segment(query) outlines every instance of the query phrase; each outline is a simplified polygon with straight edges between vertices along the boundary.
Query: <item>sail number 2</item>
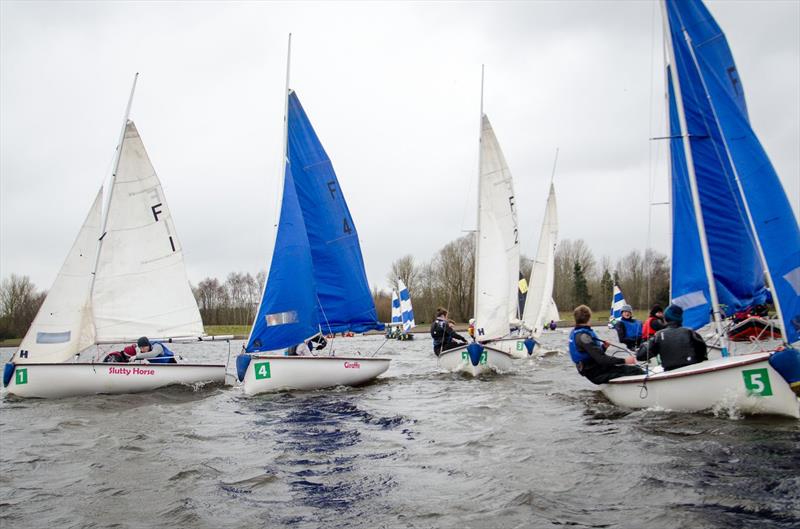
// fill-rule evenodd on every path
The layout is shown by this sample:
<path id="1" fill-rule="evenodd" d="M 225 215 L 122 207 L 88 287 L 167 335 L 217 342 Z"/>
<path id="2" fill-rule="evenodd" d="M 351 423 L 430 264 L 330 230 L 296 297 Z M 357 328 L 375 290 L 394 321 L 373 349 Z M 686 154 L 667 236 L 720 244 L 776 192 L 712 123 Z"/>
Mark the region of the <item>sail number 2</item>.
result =
<path id="1" fill-rule="evenodd" d="M 767 368 L 760 368 L 760 369 L 744 370 L 742 372 L 745 387 L 749 395 L 758 396 L 773 396 Z"/>
<path id="2" fill-rule="evenodd" d="M 254 369 L 255 377 L 258 381 L 258 379 L 267 379 L 271 378 L 270 363 L 268 362 L 262 362 L 260 363 L 254 363 Z"/>

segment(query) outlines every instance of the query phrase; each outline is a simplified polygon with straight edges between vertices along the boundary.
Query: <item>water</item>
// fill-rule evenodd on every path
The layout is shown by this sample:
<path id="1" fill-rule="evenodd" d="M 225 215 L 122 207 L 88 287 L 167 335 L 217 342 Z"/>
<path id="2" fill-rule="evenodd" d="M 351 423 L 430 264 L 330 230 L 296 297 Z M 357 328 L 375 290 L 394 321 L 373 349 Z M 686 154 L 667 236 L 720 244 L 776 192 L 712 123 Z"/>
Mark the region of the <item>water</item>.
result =
<path id="1" fill-rule="evenodd" d="M 542 337 L 547 349 L 563 350 L 540 359 L 517 362 L 514 372 L 475 380 L 437 371 L 428 339 L 387 343 L 381 351 L 394 359 L 390 368 L 377 382 L 366 387 L 244 397 L 238 388 L 169 388 L 150 394 L 87 397 L 52 401 L 6 397 L 0 403 L 0 526 L 11 528 L 179 527 L 202 528 L 274 527 L 411 528 L 559 527 L 792 528 L 800 527 L 800 421 L 776 418 L 740 418 L 734 413 L 698 415 L 623 410 L 613 406 L 577 374 L 564 353 L 566 334 L 560 331 Z M 226 361 L 226 344 L 195 344 L 175 348 L 200 360 Z M 373 351 L 383 340 L 377 336 L 335 340 L 338 352 Z"/>

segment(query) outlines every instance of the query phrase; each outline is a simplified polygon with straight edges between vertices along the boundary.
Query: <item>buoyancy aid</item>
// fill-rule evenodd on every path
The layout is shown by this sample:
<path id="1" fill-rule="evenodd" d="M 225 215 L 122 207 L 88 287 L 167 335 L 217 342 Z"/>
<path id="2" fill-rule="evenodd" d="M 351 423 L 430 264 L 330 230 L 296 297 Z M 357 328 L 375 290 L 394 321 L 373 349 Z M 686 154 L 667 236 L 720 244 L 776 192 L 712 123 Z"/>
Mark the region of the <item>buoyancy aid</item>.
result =
<path id="1" fill-rule="evenodd" d="M 653 321 L 660 319 L 655 316 L 650 316 L 645 321 L 642 327 L 642 341 L 645 341 L 654 335 L 655 335 L 656 331 L 652 326 Z"/>
<path id="2" fill-rule="evenodd" d="M 175 363 L 174 354 L 163 342 L 151 342 L 151 346 L 160 345 L 163 350 L 163 354 L 157 357 L 151 358 L 147 360 L 150 363 L 164 364 L 169 363 Z"/>
<path id="3" fill-rule="evenodd" d="M 633 319 L 627 320 L 622 317 L 619 321 L 624 325 L 625 329 L 625 339 L 634 339 L 642 337 L 642 330 L 643 330 L 641 321 Z"/>
<path id="4" fill-rule="evenodd" d="M 598 346 L 602 346 L 603 342 L 590 327 L 576 327 L 571 332 L 569 338 L 569 351 L 572 361 L 576 364 L 588 361 L 591 357 L 588 353 L 578 350 L 576 340 L 577 335 L 582 333 L 589 334 L 590 336 Z"/>

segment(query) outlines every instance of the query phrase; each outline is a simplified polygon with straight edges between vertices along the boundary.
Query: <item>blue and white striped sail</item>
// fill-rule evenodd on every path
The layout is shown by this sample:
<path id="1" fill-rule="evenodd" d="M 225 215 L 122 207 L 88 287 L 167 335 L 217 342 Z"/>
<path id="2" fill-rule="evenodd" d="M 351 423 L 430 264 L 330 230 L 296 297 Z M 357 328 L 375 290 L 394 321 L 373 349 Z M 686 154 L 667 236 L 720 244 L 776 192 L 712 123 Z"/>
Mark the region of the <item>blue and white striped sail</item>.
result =
<path id="1" fill-rule="evenodd" d="M 621 318 L 622 308 L 624 306 L 627 304 L 621 290 L 618 285 L 614 284 L 613 289 L 612 300 L 610 312 L 610 320 L 615 321 Z"/>
<path id="2" fill-rule="evenodd" d="M 761 252 L 772 281 L 773 294 L 782 315 L 787 343 L 795 342 L 800 336 L 800 230 L 780 180 L 749 122 L 742 83 L 724 34 L 700 0 L 667 1 L 666 8 L 680 89 L 687 125 L 712 267 L 720 303 L 726 305 L 729 313 L 755 303 L 763 303 L 767 296 Z M 699 292 L 707 293 L 708 288 L 698 288 L 680 277 L 680 268 L 688 268 L 686 260 L 696 259 L 693 240 L 683 249 L 678 237 L 696 227 L 696 222 L 679 212 L 686 207 L 676 202 L 675 192 L 686 170 L 679 170 L 676 178 L 676 166 L 686 161 L 682 147 L 673 139 L 673 208 L 673 232 L 676 236 L 673 255 L 673 299 L 691 295 L 700 303 Z M 680 136 L 682 132 L 674 119 L 670 119 L 672 136 Z M 691 325 L 696 327 L 708 321 L 706 303 L 704 319 L 699 316 Z M 670 113 L 672 117 L 676 91 L 670 87 Z"/>
<path id="3" fill-rule="evenodd" d="M 410 295 L 408 290 L 402 279 L 398 279 L 398 286 L 400 302 L 401 318 L 404 333 L 407 332 L 416 326 Z"/>
<path id="4" fill-rule="evenodd" d="M 359 333 L 384 327 L 378 322 L 374 303 L 369 290 L 357 232 L 332 165 L 294 91 L 288 96 L 287 137 L 287 155 L 281 211 L 273 256 L 264 293 L 246 348 L 247 352 L 274 351 L 300 343 L 318 332 L 325 334 L 350 331 Z"/>
<path id="5" fill-rule="evenodd" d="M 400 299 L 398 295 L 397 290 L 393 289 L 392 291 L 391 304 L 391 324 L 399 326 L 402 322 Z"/>

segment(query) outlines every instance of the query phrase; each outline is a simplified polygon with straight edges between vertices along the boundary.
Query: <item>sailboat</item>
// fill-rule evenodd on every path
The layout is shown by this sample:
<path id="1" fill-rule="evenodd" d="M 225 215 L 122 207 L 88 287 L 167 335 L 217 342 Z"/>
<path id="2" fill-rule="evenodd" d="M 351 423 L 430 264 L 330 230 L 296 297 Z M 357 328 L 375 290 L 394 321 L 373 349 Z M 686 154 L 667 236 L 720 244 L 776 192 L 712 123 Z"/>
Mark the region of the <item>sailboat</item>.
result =
<path id="1" fill-rule="evenodd" d="M 387 338 L 395 338 L 399 340 L 411 340 L 415 336 L 409 332 L 416 326 L 410 295 L 408 289 L 402 279 L 397 279 L 397 289 L 392 291 L 392 320 L 387 331 Z"/>
<path id="2" fill-rule="evenodd" d="M 613 329 L 615 325 L 622 317 L 622 307 L 628 304 L 627 303 L 619 286 L 615 283 L 613 286 L 612 297 L 608 327 Z"/>
<path id="3" fill-rule="evenodd" d="M 333 356 L 333 346 L 301 356 L 287 356 L 284 349 L 308 342 L 314 336 L 348 332 L 361 333 L 371 330 L 382 330 L 368 285 L 357 232 L 333 167 L 302 106 L 296 92 L 289 88 L 289 72 L 287 59 L 287 71 L 284 142 L 284 167 L 282 199 L 272 258 L 259 308 L 243 353 L 237 359 L 237 373 L 246 394 L 296 389 L 304 390 L 343 385 L 362 385 L 389 369 L 390 358 L 370 356 Z"/>
<path id="4" fill-rule="evenodd" d="M 515 357 L 526 356 L 532 354 L 536 343 L 543 330 L 550 322 L 559 320 L 558 310 L 552 297 L 554 283 L 555 257 L 558 235 L 558 223 L 556 201 L 554 185 L 551 180 L 536 256 L 531 271 L 529 284 L 522 316 L 520 339 L 517 340 L 513 353 Z"/>
<path id="5" fill-rule="evenodd" d="M 475 297 L 474 303 L 475 323 L 475 342 L 444 351 L 438 357 L 439 366 L 452 372 L 462 372 L 475 376 L 488 371 L 504 371 L 509 369 L 513 360 L 511 349 L 516 347 L 517 340 L 510 336 L 509 327 L 512 320 L 518 319 L 517 279 L 519 274 L 519 242 L 512 176 L 488 117 L 483 112 L 483 88 L 481 88 L 481 105 L 478 194 L 478 224 L 476 234 Z"/>
<path id="6" fill-rule="evenodd" d="M 99 355 L 91 362 L 79 361 L 80 353 L 95 345 L 132 343 L 143 335 L 160 342 L 203 339 L 203 325 L 186 273 L 182 249 L 163 190 L 134 122 L 128 119 L 136 82 L 135 78 L 126 110 L 107 194 L 101 188 L 55 281 L 25 337 L 4 371 L 4 383 L 9 393 L 22 397 L 53 398 L 108 393 L 126 393 L 146 391 L 173 384 L 223 383 L 225 374 L 225 365 L 181 363 L 101 363 Z"/>
<path id="7" fill-rule="evenodd" d="M 711 311 L 718 336 L 722 337 L 722 357 L 670 371 L 650 370 L 646 375 L 616 378 L 600 388 L 614 404 L 635 408 L 655 407 L 678 411 L 695 411 L 729 407 L 745 414 L 774 414 L 800 418 L 797 394 L 800 390 L 800 352 L 790 346 L 800 340 L 800 230 L 782 185 L 748 120 L 742 82 L 723 33 L 701 0 L 662 1 L 667 62 L 667 86 L 669 109 L 673 235 L 671 291 L 672 302 L 684 308 L 684 325 L 695 329 L 707 324 Z M 722 330 L 720 303 L 734 310 L 765 300 L 767 279 L 783 329 L 784 349 L 730 357 Z"/>

